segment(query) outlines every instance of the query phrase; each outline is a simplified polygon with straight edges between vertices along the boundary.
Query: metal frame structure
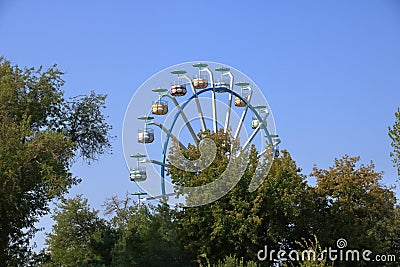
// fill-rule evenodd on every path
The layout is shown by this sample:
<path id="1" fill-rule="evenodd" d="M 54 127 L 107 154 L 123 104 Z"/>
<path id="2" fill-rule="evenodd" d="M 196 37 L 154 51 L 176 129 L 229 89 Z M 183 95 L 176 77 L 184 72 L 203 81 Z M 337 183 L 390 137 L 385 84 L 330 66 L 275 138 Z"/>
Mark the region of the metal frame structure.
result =
<path id="1" fill-rule="evenodd" d="M 202 130 L 206 132 L 207 128 L 199 98 L 199 96 L 208 92 L 212 92 L 212 106 L 213 128 L 214 132 L 218 132 L 216 97 L 216 90 L 213 72 L 208 68 L 208 64 L 204 63 L 196 63 L 191 66 L 198 68 L 199 80 L 201 79 L 201 73 L 206 72 L 210 79 L 207 88 L 203 89 L 196 89 L 194 85 L 193 80 L 189 78 L 185 70 L 175 70 L 170 73 L 178 75 L 178 82 L 182 79 L 189 80 L 187 84 L 191 87 L 193 95 L 188 98 L 180 105 L 174 96 L 168 93 L 163 93 L 159 90 L 152 90 L 159 93 L 159 100 L 165 97 L 170 98 L 178 110 L 174 115 L 169 128 L 159 123 L 152 120 L 153 118 L 149 116 L 141 117 L 138 119 L 145 119 L 145 130 L 148 125 L 154 125 L 160 128 L 166 134 L 166 138 L 162 150 L 161 161 L 146 159 L 139 161 L 142 163 L 147 162 L 160 165 L 161 191 L 162 196 L 172 195 L 166 193 L 165 186 L 165 170 L 167 166 L 166 162 L 167 158 L 167 150 L 170 138 L 178 142 L 181 148 L 186 150 L 186 148 L 172 132 L 179 117 L 182 118 L 194 141 L 198 145 L 199 141 L 184 111 L 185 107 L 192 101 L 195 101 Z M 228 108 L 225 119 L 224 132 L 226 133 L 230 124 L 230 120 L 232 104 L 234 97 L 239 99 L 245 103 L 244 109 L 241 116 L 233 137 L 235 139 L 238 137 L 249 109 L 250 109 L 259 122 L 257 126 L 242 147 L 242 151 L 247 148 L 259 131 L 263 131 L 269 145 L 271 146 L 273 154 L 276 155 L 280 141 L 275 134 L 271 136 L 267 128 L 266 120 L 268 115 L 268 111 L 263 119 L 258 110 L 267 106 L 254 106 L 250 103 L 253 92 L 248 82 L 244 82 L 234 83 L 234 77 L 229 68 L 220 67 L 214 70 L 221 73 L 221 79 L 224 75 L 229 77 L 229 87 L 218 87 L 219 92 L 229 93 L 228 100 Z M 234 85 L 241 87 L 241 93 L 234 92 Z M 249 90 L 249 95 L 245 97 L 243 95 L 243 90 Z M 268 151 L 266 148 L 257 155 L 262 156 Z M 147 118 L 152 118 L 149 121 Z"/>

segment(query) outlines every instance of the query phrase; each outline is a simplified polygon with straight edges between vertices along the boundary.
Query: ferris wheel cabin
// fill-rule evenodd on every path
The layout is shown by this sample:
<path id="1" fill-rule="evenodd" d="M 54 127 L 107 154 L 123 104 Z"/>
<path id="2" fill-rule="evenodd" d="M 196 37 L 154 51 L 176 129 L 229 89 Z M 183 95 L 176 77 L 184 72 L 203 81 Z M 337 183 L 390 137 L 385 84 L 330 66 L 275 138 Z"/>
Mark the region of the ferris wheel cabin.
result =
<path id="1" fill-rule="evenodd" d="M 147 178 L 146 169 L 143 167 L 139 167 L 141 168 L 135 168 L 130 170 L 130 180 L 136 182 L 141 182 L 146 180 Z"/>
<path id="2" fill-rule="evenodd" d="M 187 91 L 186 87 L 186 83 L 182 82 L 181 80 L 182 76 L 186 74 L 186 71 L 184 70 L 175 70 L 170 73 L 174 74 L 178 76 L 178 80 L 172 83 L 170 89 L 170 94 L 173 96 L 182 96 L 186 95 Z"/>
<path id="3" fill-rule="evenodd" d="M 244 107 L 246 106 L 246 102 L 240 98 L 239 97 L 235 97 L 235 100 L 234 105 L 238 107 Z"/>
<path id="4" fill-rule="evenodd" d="M 173 96 L 182 96 L 186 95 L 187 91 L 186 86 L 186 84 L 182 82 L 175 82 L 171 85 L 170 90 L 170 94 Z"/>
<path id="5" fill-rule="evenodd" d="M 153 101 L 152 108 L 152 114 L 159 115 L 164 115 L 168 113 L 168 102 L 163 100 L 156 100 L 158 101 Z"/>
<path id="6" fill-rule="evenodd" d="M 252 129 L 256 129 L 260 124 L 260 123 L 257 117 L 255 115 L 252 119 L 252 125 L 251 123 Z"/>
<path id="7" fill-rule="evenodd" d="M 147 176 L 146 172 L 146 168 L 142 167 L 140 167 L 139 160 L 140 159 L 146 157 L 145 155 L 141 154 L 138 153 L 130 156 L 131 158 L 135 158 L 137 161 L 137 167 L 135 168 L 131 168 L 130 171 L 130 180 L 136 182 L 141 182 L 146 180 Z"/>
<path id="8" fill-rule="evenodd" d="M 207 88 L 208 84 L 208 81 L 206 77 L 205 76 L 197 75 L 199 76 L 195 76 L 192 81 L 193 83 L 193 87 L 196 89 L 203 89 Z"/>
<path id="9" fill-rule="evenodd" d="M 223 89 L 229 89 L 229 82 L 225 80 L 221 80 L 216 82 L 215 81 L 214 87 L 216 92 L 220 93 L 224 93 L 226 91 Z"/>
<path id="10" fill-rule="evenodd" d="M 163 93 L 165 93 L 169 90 L 162 88 L 155 88 L 157 89 L 152 89 L 152 91 L 158 93 L 158 100 L 152 102 L 152 114 L 159 115 L 163 115 L 167 114 L 168 110 L 168 102 L 163 100 L 162 99 Z"/>
<path id="11" fill-rule="evenodd" d="M 266 123 L 266 119 L 269 115 L 269 111 L 265 108 L 268 106 L 262 105 L 256 105 L 255 104 L 254 109 L 258 110 L 259 114 L 265 114 L 264 121 L 265 125 L 267 125 Z M 252 119 L 252 125 L 251 123 L 252 129 L 256 129 L 260 124 L 261 123 L 256 116 L 253 116 Z"/>
<path id="12" fill-rule="evenodd" d="M 249 83 L 247 82 L 238 82 L 240 83 L 236 83 L 236 85 L 241 87 L 241 92 L 240 94 L 242 98 L 248 101 L 250 96 L 250 94 L 246 91 L 249 91 Z M 239 97 L 235 97 L 235 103 L 234 101 L 235 106 L 240 107 L 244 107 L 247 105 L 246 102 Z"/>
<path id="13" fill-rule="evenodd" d="M 139 129 L 138 132 L 137 139 L 138 143 L 152 143 L 154 140 L 154 130 L 150 128 L 142 128 L 144 129 Z"/>

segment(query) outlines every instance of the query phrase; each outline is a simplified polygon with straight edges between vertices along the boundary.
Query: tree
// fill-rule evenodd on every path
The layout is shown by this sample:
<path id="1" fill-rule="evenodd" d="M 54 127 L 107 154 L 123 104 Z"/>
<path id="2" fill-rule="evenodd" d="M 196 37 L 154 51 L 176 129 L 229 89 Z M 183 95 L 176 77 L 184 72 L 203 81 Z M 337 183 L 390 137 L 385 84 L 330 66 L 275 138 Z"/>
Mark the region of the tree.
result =
<path id="1" fill-rule="evenodd" d="M 334 165 L 327 170 L 323 169 L 314 168 L 312 175 L 316 177 L 315 198 L 317 204 L 314 217 L 312 217 L 315 222 L 314 227 L 314 233 L 318 238 L 322 247 L 329 247 L 336 248 L 336 241 L 341 238 L 346 239 L 348 245 L 345 249 L 370 250 L 375 254 L 386 254 L 393 253 L 398 254 L 398 215 L 395 207 L 396 199 L 392 189 L 380 184 L 383 175 L 374 170 L 374 165 L 371 161 L 370 165 L 358 164 L 360 157 L 349 157 L 347 155 L 340 159 L 335 159 Z M 355 266 L 355 262 L 348 262 L 349 266 Z M 341 265 L 346 266 L 344 261 Z"/>
<path id="2" fill-rule="evenodd" d="M 297 241 L 299 248 L 297 252 L 298 258 L 296 261 L 296 265 L 290 262 L 281 262 L 281 266 L 286 267 L 291 267 L 295 266 L 304 267 L 332 267 L 335 265 L 327 263 L 329 262 L 326 256 L 323 252 L 325 248 L 322 248 L 317 238 L 314 235 L 314 239 L 307 240 L 303 237 L 302 241 Z M 303 251 L 312 251 L 316 254 L 304 254 Z M 296 254 L 294 254 L 293 257 L 296 258 Z"/>
<path id="3" fill-rule="evenodd" d="M 150 218 L 150 210 L 144 205 L 140 207 L 136 205 L 131 204 L 132 200 L 127 193 L 125 197 L 122 201 L 115 196 L 105 202 L 105 214 L 111 216 L 110 222 L 117 233 L 117 238 L 112 253 L 112 261 L 111 266 L 141 266 L 139 265 L 145 256 L 143 251 L 145 250 L 143 245 L 144 241 L 142 233 L 147 231 Z"/>
<path id="4" fill-rule="evenodd" d="M 178 239 L 179 231 L 177 217 L 178 210 L 172 209 L 168 206 L 164 204 L 161 204 L 155 207 L 151 215 L 147 230 L 142 234 L 144 242 L 144 249 L 145 247 L 144 255 L 146 255 L 141 263 L 142 266 L 156 267 L 161 266 L 171 267 L 188 266 L 190 262 Z"/>
<path id="5" fill-rule="evenodd" d="M 396 121 L 394 123 L 393 128 L 389 127 L 389 132 L 388 132 L 390 139 L 391 137 L 392 142 L 391 144 L 394 150 L 389 154 L 392 158 L 395 167 L 397 168 L 398 172 L 398 176 L 400 176 L 400 107 L 395 114 Z"/>
<path id="6" fill-rule="evenodd" d="M 34 225 L 41 217 L 49 212 L 49 201 L 61 197 L 72 186 L 79 183 L 80 179 L 72 175 L 70 171 L 71 164 L 79 157 L 89 162 L 96 159 L 99 155 L 111 149 L 109 131 L 112 127 L 106 123 L 102 110 L 105 106 L 106 95 L 97 95 L 93 92 L 87 96 L 81 96 L 66 100 L 62 88 L 64 84 L 62 77 L 63 73 L 57 69 L 55 65 L 47 70 L 28 68 L 21 69 L 0 57 L 0 193 L 2 197 L 0 201 L 0 262 L 11 266 L 22 265 L 29 254 L 29 240 L 37 230 Z"/>
<path id="7" fill-rule="evenodd" d="M 180 225 L 180 240 L 193 261 L 197 261 L 203 264 L 216 264 L 229 256 L 243 260 L 244 264 L 251 261 L 258 261 L 256 253 L 266 245 L 270 248 L 295 246 L 298 239 L 309 236 L 307 220 L 312 212 L 312 203 L 308 195 L 309 188 L 305 181 L 305 176 L 299 174 L 300 170 L 287 152 L 283 151 L 282 156 L 274 160 L 271 170 L 262 185 L 255 192 L 249 192 L 248 187 L 259 161 L 256 150 L 253 146 L 249 154 L 249 160 L 242 178 L 230 192 L 216 201 L 203 206 L 185 208 L 177 214 Z M 214 181 L 226 169 L 230 156 L 237 152 L 230 152 L 233 141 L 229 133 L 220 132 L 214 134 L 207 131 L 199 134 L 200 139 L 209 138 L 215 142 L 217 149 L 216 156 L 211 165 L 200 172 L 187 172 L 170 165 L 169 168 L 173 183 L 181 185 L 197 186 Z M 195 159 L 199 157 L 199 152 L 196 146 L 188 146 L 188 150 L 181 152 L 189 159 Z M 175 146 L 171 153 L 176 153 L 179 148 Z"/>
<path id="8" fill-rule="evenodd" d="M 58 205 L 52 217 L 55 222 L 52 228 L 52 232 L 47 235 L 46 242 L 51 258 L 52 263 L 57 266 L 110 266 L 111 262 L 111 251 L 114 245 L 116 236 L 115 232 L 112 230 L 104 219 L 99 218 L 98 211 L 90 208 L 87 199 L 83 199 L 80 194 L 76 197 L 71 199 L 64 200 Z"/>
<path id="9" fill-rule="evenodd" d="M 185 254 L 178 241 L 178 223 L 176 219 L 177 210 L 171 209 L 165 205 L 151 206 L 153 205 L 129 205 L 131 199 L 127 196 L 123 201 L 113 197 L 106 202 L 106 213 L 115 215 L 111 219 L 112 225 L 114 225 L 118 234 L 118 239 L 113 250 L 112 258 L 112 266 L 165 266 L 169 267 L 178 266 L 187 266 L 188 264 Z"/>

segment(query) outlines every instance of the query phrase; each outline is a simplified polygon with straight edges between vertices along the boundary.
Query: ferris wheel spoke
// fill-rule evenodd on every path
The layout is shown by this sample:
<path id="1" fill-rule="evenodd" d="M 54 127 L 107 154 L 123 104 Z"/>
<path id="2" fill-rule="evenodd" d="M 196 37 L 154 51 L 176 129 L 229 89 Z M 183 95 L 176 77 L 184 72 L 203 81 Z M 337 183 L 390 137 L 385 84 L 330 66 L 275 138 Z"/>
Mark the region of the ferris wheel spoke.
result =
<path id="1" fill-rule="evenodd" d="M 266 126 L 266 121 L 269 114 L 267 110 L 265 113 L 266 113 L 263 119 L 262 118 L 262 122 L 256 121 L 259 122 L 256 128 L 254 129 L 252 134 L 245 143 L 242 148 L 242 151 L 244 151 L 253 140 L 254 138 L 261 128 L 261 127 Z"/>
<path id="2" fill-rule="evenodd" d="M 190 133 L 193 139 L 198 145 L 199 141 L 193 129 L 193 128 L 188 120 L 186 115 L 181 107 L 174 96 L 172 96 L 169 94 L 164 94 L 163 96 L 169 97 L 173 102 L 176 107 L 177 107 L 182 118 L 187 126 Z M 170 133 L 171 135 L 173 134 L 171 133 Z"/>
<path id="3" fill-rule="evenodd" d="M 216 93 L 214 89 L 212 92 L 212 100 L 213 122 L 213 127 L 214 133 L 217 133 L 218 129 L 217 123 L 217 119 L 216 102 L 216 97 L 215 95 Z"/>
<path id="4" fill-rule="evenodd" d="M 150 163 L 162 166 L 167 167 L 168 165 L 156 160 L 146 159 L 144 159 L 137 162 L 142 163 Z"/>
<path id="5" fill-rule="evenodd" d="M 247 103 L 244 110 L 243 111 L 238 125 L 234 136 L 234 139 L 238 139 L 237 138 L 239 134 L 241 129 L 248 110 L 248 106 L 251 100 L 252 95 L 252 91 L 250 87 L 248 87 L 248 90 L 250 90 L 250 93 L 247 100 Z"/>
<path id="6" fill-rule="evenodd" d="M 175 141 L 179 143 L 180 147 L 185 150 L 187 150 L 187 148 L 180 142 L 178 138 L 174 135 L 166 128 L 160 123 L 153 121 L 151 121 L 146 124 L 154 125 L 158 127 L 163 131 Z"/>
<path id="7" fill-rule="evenodd" d="M 261 157 L 265 155 L 268 151 L 267 147 L 266 149 L 265 149 L 257 155 L 259 156 L 257 157 Z"/>
<path id="8" fill-rule="evenodd" d="M 170 193 L 164 194 L 157 196 L 150 197 L 144 198 L 143 199 L 144 201 L 149 200 L 160 199 L 172 196 L 174 196 L 178 193 L 173 192 L 175 193 Z"/>
<path id="9" fill-rule="evenodd" d="M 254 129 L 252 134 L 245 143 L 242 147 L 242 151 L 244 151 L 253 140 L 256 135 L 260 130 L 261 128 L 265 129 L 267 134 L 268 135 L 269 135 L 268 131 L 266 129 L 267 125 L 267 119 L 269 115 L 269 111 L 267 110 L 265 105 L 259 105 L 253 106 L 249 104 L 250 108 L 253 112 L 258 111 L 254 114 L 256 115 L 252 120 L 252 128 Z M 266 150 L 261 153 L 257 156 L 261 156 L 267 152 L 267 150 Z M 261 117 L 261 113 L 265 114 L 264 117 Z"/>
<path id="10" fill-rule="evenodd" d="M 226 117 L 224 128 L 224 132 L 227 133 L 229 125 L 231 109 L 232 109 L 232 103 L 233 95 L 232 93 L 234 85 L 234 77 L 230 71 L 229 71 L 224 75 L 228 75 L 230 78 L 230 90 L 228 102 L 228 108 L 227 112 Z"/>
<path id="11" fill-rule="evenodd" d="M 195 100 L 197 109 L 198 111 L 200 122 L 201 122 L 202 130 L 205 131 L 207 130 L 204 118 L 201 107 L 198 97 L 197 93 L 194 88 L 192 80 L 186 75 L 181 75 L 181 77 L 186 79 L 188 80 L 191 87 L 192 91 L 195 96 Z"/>
<path id="12" fill-rule="evenodd" d="M 261 127 L 261 123 L 260 125 L 258 125 L 256 129 L 254 129 L 253 133 L 251 135 L 242 147 L 243 152 L 246 148 L 247 148 L 254 138 L 259 131 Z"/>
<path id="13" fill-rule="evenodd" d="M 213 88 L 212 93 L 212 104 L 213 122 L 213 129 L 216 134 L 217 130 L 217 119 L 216 102 L 216 98 L 214 84 L 214 79 L 213 74 L 209 68 L 206 67 L 200 70 L 201 71 L 205 71 L 209 74 L 210 78 L 211 88 Z"/>

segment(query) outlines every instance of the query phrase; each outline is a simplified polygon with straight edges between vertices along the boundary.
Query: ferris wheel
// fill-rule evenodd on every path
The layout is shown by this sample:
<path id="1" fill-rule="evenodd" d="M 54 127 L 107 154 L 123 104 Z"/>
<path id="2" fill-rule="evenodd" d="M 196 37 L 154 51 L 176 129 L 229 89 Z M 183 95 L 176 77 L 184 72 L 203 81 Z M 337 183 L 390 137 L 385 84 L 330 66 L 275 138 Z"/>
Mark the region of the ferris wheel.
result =
<path id="1" fill-rule="evenodd" d="M 263 91 L 250 79 L 238 70 L 219 63 L 209 62 L 189 62 L 170 67 L 154 75 L 141 85 L 132 98 L 125 115 L 123 134 L 123 142 L 125 158 L 130 171 L 130 180 L 135 183 L 153 197 L 149 199 L 176 195 L 175 188 L 167 174 L 166 170 L 171 163 L 168 158 L 171 140 L 176 142 L 182 150 L 186 150 L 189 144 L 201 146 L 202 142 L 197 133 L 209 130 L 214 133 L 218 131 L 231 132 L 233 139 L 239 140 L 242 151 L 254 144 L 258 151 L 258 159 L 264 157 L 268 159 L 270 168 L 273 157 L 279 156 L 279 149 L 280 139 L 276 132 L 274 119 Z M 261 182 L 260 178 L 254 187 L 258 187 Z"/>

